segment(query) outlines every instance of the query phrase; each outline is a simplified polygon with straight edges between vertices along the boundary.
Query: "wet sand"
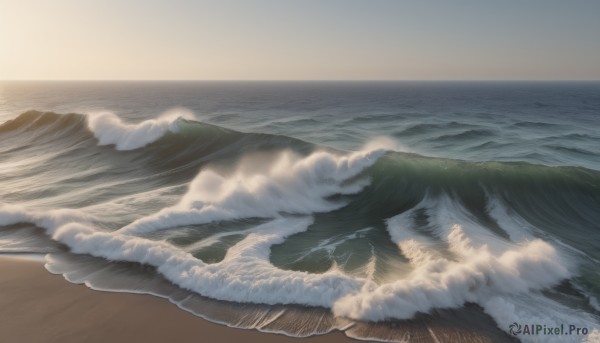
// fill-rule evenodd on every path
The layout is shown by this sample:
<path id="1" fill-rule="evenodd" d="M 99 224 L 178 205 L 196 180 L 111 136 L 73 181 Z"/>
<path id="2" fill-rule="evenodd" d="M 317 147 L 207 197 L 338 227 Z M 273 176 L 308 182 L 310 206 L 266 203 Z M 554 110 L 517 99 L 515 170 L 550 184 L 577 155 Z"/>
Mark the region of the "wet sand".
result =
<path id="1" fill-rule="evenodd" d="M 15 343 L 41 343 L 58 342 L 64 343 L 145 342 L 275 342 L 359 342 L 346 337 L 342 332 L 335 332 L 325 335 L 306 338 L 295 338 L 279 335 L 262 333 L 255 330 L 236 329 L 212 323 L 181 310 L 167 300 L 147 295 L 94 291 L 82 285 L 76 285 L 68 282 L 58 275 L 52 275 L 45 270 L 41 262 L 1 256 L 0 261 L 0 342 Z"/>

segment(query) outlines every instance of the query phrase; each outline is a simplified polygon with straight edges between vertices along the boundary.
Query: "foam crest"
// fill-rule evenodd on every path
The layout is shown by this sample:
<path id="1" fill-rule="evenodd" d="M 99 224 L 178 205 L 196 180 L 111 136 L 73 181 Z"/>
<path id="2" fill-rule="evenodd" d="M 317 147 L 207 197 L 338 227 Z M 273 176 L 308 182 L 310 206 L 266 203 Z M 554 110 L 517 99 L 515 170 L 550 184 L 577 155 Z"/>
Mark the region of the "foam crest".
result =
<path id="1" fill-rule="evenodd" d="M 386 220 L 388 232 L 393 242 L 397 244 L 405 257 L 413 264 L 418 265 L 423 265 L 429 262 L 441 259 L 434 246 L 433 242 L 424 236 L 418 235 L 411 231 L 414 223 L 413 217 L 415 210 L 421 207 L 422 203 L 416 206 L 412 209 L 396 216 Z"/>
<path id="2" fill-rule="evenodd" d="M 160 211 L 153 215 L 137 220 L 121 229 L 121 233 L 136 234 L 180 226 L 206 223 L 218 220 L 228 220 L 253 217 L 268 218 L 279 218 L 283 213 L 292 214 L 307 214 L 332 211 L 346 204 L 342 202 L 334 202 L 326 199 L 332 195 L 357 193 L 367 185 L 366 180 L 346 183 L 376 162 L 378 158 L 384 155 L 386 150 L 379 148 L 373 150 L 364 150 L 341 156 L 322 151 L 316 152 L 306 157 L 300 157 L 290 152 L 283 152 L 263 172 L 247 172 L 248 168 L 242 162 L 232 175 L 225 176 L 209 169 L 201 171 L 191 183 L 187 192 L 178 204 Z"/>
<path id="3" fill-rule="evenodd" d="M 469 258 L 474 254 L 476 254 L 479 252 L 487 250 L 487 246 L 480 247 L 478 250 L 473 245 L 472 241 L 466 236 L 463 230 L 461 225 L 457 224 L 453 224 L 448 235 L 447 240 L 450 251 L 464 259 Z"/>
<path id="4" fill-rule="evenodd" d="M 280 304 L 300 304 L 330 308 L 336 300 L 346 294 L 358 291 L 365 280 L 355 279 L 338 271 L 332 271 L 322 274 L 313 274 L 305 272 L 282 270 L 275 267 L 269 261 L 270 247 L 274 244 L 281 243 L 289 235 L 304 231 L 313 222 L 311 217 L 289 218 L 280 218 L 253 228 L 249 235 L 229 249 L 223 261 L 213 264 L 207 264 L 190 254 L 168 243 L 112 232 L 97 231 L 90 223 L 77 222 L 85 216 L 78 217 L 64 211 L 48 213 L 29 212 L 23 208 L 7 206 L 1 206 L 0 211 L 3 226 L 23 222 L 31 222 L 47 230 L 53 239 L 69 246 L 72 252 L 105 258 L 109 260 L 135 262 L 155 267 L 166 279 L 183 288 L 214 299 L 245 303 Z"/>
<path id="5" fill-rule="evenodd" d="M 363 288 L 361 292 L 344 297 L 334 304 L 333 310 L 336 315 L 379 321 L 392 318 L 409 319 L 419 312 L 427 313 L 434 308 L 457 308 L 468 302 L 483 303 L 492 296 L 500 294 L 523 294 L 549 287 L 570 276 L 561 258 L 553 247 L 539 239 L 518 246 L 499 255 L 494 254 L 485 245 L 478 248 L 466 247 L 471 250 L 469 258 L 462 261 L 453 261 L 441 259 L 413 258 L 417 265 L 407 278 L 373 288 Z M 460 226 L 456 225 L 451 228 L 449 240 L 451 245 L 466 246 L 470 244 Z M 415 240 L 408 239 L 396 242 L 407 256 L 415 256 L 415 249 L 423 251 L 424 247 L 419 245 Z"/>
<path id="6" fill-rule="evenodd" d="M 114 144 L 117 150 L 134 150 L 145 146 L 157 140 L 170 131 L 175 132 L 181 119 L 193 119 L 194 117 L 192 113 L 186 110 L 173 110 L 165 113 L 156 119 L 146 120 L 136 124 L 128 124 L 115 114 L 111 112 L 101 112 L 89 114 L 87 118 L 88 126 L 98 140 L 100 145 L 109 145 Z"/>
<path id="7" fill-rule="evenodd" d="M 46 230 L 48 234 L 52 234 L 60 227 L 69 223 L 90 223 L 94 218 L 90 215 L 80 210 L 68 209 L 61 209 L 46 211 L 40 211 L 30 210 L 23 206 L 0 203 L 0 226 L 4 226 L 22 223 L 32 223 Z"/>
<path id="8" fill-rule="evenodd" d="M 412 318 L 417 312 L 429 313 L 433 309 L 462 307 L 467 302 L 478 303 L 505 331 L 513 318 L 535 318 L 550 325 L 556 313 L 567 313 L 568 309 L 543 295 L 541 291 L 570 277 L 568 263 L 552 245 L 528 235 L 520 241 L 516 224 L 507 220 L 499 221 L 499 226 L 513 225 L 512 242 L 495 236 L 468 214 L 466 210 L 445 194 L 436 198 L 429 195 L 412 209 L 385 221 L 392 240 L 409 260 L 412 271 L 400 279 L 381 284 L 372 281 L 376 262 L 375 253 L 363 272 L 349 276 L 335 267 L 321 274 L 279 269 L 269 261 L 271 246 L 285 242 L 287 237 L 307 230 L 313 221 L 312 214 L 337 209 L 346 203 L 329 200 L 332 195 L 357 193 L 368 183 L 363 179 L 357 179 L 361 172 L 375 163 L 387 150 L 380 148 L 370 148 L 344 155 L 320 151 L 304 157 L 285 152 L 258 171 L 241 164 L 230 174 L 225 175 L 209 169 L 201 171 L 191 183 L 187 192 L 176 205 L 135 221 L 116 232 L 103 231 L 96 226 L 97 219 L 82 210 L 35 211 L 19 206 L 0 204 L 0 226 L 28 222 L 45 229 L 52 238 L 67 245 L 74 253 L 90 255 L 116 261 L 127 261 L 152 266 L 169 281 L 183 288 L 213 299 L 256 304 L 298 304 L 332 309 L 334 316 L 371 321 Z M 222 262 L 209 264 L 165 241 L 147 239 L 136 235 L 177 226 L 256 217 L 269 218 L 268 222 L 244 230 L 245 238 L 228 249 Z M 417 214 L 427 213 L 428 227 L 437 231 L 431 237 L 418 233 L 416 219 Z M 336 247 L 337 237 L 316 247 L 321 250 Z M 500 219 L 507 216 L 498 206 L 489 211 Z M 439 243 L 446 244 L 451 257 L 446 257 L 439 252 Z M 592 327 L 596 323 L 572 312 L 573 318 L 581 318 Z M 550 314 L 534 317 L 542 309 L 551 309 Z M 361 230 L 338 240 L 355 239 Z M 196 248 L 210 244 L 209 240 L 196 243 Z"/>
<path id="9" fill-rule="evenodd" d="M 413 150 L 407 147 L 396 140 L 389 137 L 384 136 L 380 136 L 372 139 L 364 145 L 363 150 L 377 150 L 381 149 L 389 151 L 401 152 L 410 153 L 414 152 Z"/>

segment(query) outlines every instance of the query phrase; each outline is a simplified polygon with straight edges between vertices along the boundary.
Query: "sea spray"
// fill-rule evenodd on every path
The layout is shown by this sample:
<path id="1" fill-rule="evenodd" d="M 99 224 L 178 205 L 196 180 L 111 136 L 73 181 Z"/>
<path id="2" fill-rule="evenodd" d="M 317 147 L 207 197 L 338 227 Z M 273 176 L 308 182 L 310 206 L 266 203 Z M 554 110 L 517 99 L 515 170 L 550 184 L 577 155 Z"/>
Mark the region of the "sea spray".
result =
<path id="1" fill-rule="evenodd" d="M 143 121 L 137 124 L 130 124 L 124 123 L 120 117 L 111 112 L 93 112 L 88 115 L 88 127 L 93 133 L 98 140 L 100 145 L 115 145 L 117 150 L 131 150 L 140 148 L 149 144 L 164 136 L 167 131 L 176 131 L 178 127 L 178 123 L 183 119 L 190 120 L 194 119 L 194 115 L 188 110 L 181 109 L 168 111 L 156 119 L 151 119 Z"/>

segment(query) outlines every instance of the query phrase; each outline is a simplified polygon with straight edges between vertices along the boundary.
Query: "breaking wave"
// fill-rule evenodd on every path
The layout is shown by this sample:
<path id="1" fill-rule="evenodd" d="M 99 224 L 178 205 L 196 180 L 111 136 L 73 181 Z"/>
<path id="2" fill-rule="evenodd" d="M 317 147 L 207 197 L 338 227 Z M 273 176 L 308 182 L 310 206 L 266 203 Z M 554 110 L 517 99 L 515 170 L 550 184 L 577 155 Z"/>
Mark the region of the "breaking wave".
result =
<path id="1" fill-rule="evenodd" d="M 162 115 L 157 119 L 146 120 L 136 124 L 126 124 L 115 114 L 111 112 L 101 112 L 88 115 L 88 127 L 94 134 L 100 145 L 115 145 L 117 150 L 131 150 L 140 148 L 161 138 L 169 131 L 176 132 L 182 119 L 190 120 L 195 119 L 193 115 L 186 111 L 172 111 Z"/>
<path id="2" fill-rule="evenodd" d="M 222 320 L 231 325 L 303 336 L 338 329 L 355 338 L 397 340 L 387 332 L 368 329 L 364 326 L 393 320 L 408 321 L 426 313 L 444 321 L 444 311 L 470 311 L 470 306 L 493 319 L 496 327 L 485 329 L 508 332 L 509 324 L 523 319 L 554 326 L 575 320 L 597 334 L 598 314 L 593 304 L 598 295 L 592 276 L 599 259 L 593 244 L 572 238 L 581 235 L 597 237 L 600 219 L 600 172 L 578 167 L 551 167 L 521 163 L 494 162 L 476 163 L 427 157 L 398 151 L 398 144 L 388 139 L 379 139 L 354 152 L 342 152 L 282 136 L 242 133 L 193 121 L 189 114 L 175 113 L 136 124 L 126 124 L 113 113 L 59 115 L 30 111 L 0 126 L 0 135 L 20 148 L 5 150 L 6 161 L 18 161 L 29 168 L 40 166 L 41 173 L 21 174 L 8 166 L 0 181 L 5 197 L 0 206 L 0 225 L 8 232 L 26 223 L 45 230 L 46 235 L 62 246 L 48 252 L 48 269 L 92 285 L 96 269 L 75 273 L 68 263 L 61 263 L 57 251 L 96 257 L 112 263 L 132 263 L 149 267 L 177 287 L 210 299 L 243 304 L 283 306 L 281 314 L 263 314 L 252 322 Z M 297 304 L 321 310 L 318 329 L 301 330 L 291 324 L 269 329 Z M 162 294 L 148 286 L 118 284 L 111 289 Z M 182 308 L 213 319 L 218 318 L 190 305 L 170 294 Z M 504 332 L 498 339 L 510 340 Z"/>

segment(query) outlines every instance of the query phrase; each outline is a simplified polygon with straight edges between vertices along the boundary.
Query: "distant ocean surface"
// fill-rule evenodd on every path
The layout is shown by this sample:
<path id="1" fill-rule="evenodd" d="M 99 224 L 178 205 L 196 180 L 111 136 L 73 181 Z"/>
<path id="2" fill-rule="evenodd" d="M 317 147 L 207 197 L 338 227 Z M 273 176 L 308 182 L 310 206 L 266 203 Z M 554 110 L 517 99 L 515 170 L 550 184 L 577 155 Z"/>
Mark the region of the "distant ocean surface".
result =
<path id="1" fill-rule="evenodd" d="M 539 342 L 600 342 L 600 82 L 4 82 L 0 83 L 0 253 L 45 255 L 47 270 L 96 289 L 155 294 L 169 299 L 183 309 L 215 322 L 302 337 L 339 329 L 350 337 L 370 340 L 424 342 Z M 536 336 L 514 331 L 529 324 L 586 328 L 587 334 Z"/>

